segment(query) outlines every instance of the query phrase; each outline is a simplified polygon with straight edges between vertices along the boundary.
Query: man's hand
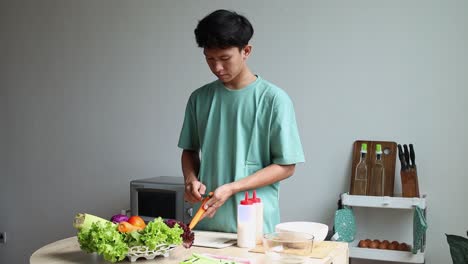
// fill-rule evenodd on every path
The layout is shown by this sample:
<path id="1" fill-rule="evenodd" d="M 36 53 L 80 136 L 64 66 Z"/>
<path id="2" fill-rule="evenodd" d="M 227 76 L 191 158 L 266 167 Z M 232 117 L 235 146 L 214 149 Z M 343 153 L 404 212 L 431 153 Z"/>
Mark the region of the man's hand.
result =
<path id="1" fill-rule="evenodd" d="M 202 195 L 204 195 L 206 191 L 206 186 L 199 181 L 197 180 L 193 180 L 193 181 L 185 183 L 185 190 L 184 199 L 189 202 L 193 203 L 200 202 L 202 199 Z"/>
<path id="2" fill-rule="evenodd" d="M 214 192 L 212 197 L 208 201 L 205 205 L 205 209 L 206 211 L 202 217 L 200 218 L 202 219 L 206 217 L 213 218 L 217 211 L 226 201 L 228 199 L 234 194 L 233 190 L 230 184 L 226 184 L 217 188 Z"/>
<path id="3" fill-rule="evenodd" d="M 185 190 L 184 199 L 189 202 L 194 203 L 198 202 L 202 200 L 202 195 L 205 194 L 206 186 L 199 181 L 197 176 L 199 172 L 200 164 L 199 152 L 191 150 L 183 150 L 181 158 L 182 168 L 185 184 Z"/>

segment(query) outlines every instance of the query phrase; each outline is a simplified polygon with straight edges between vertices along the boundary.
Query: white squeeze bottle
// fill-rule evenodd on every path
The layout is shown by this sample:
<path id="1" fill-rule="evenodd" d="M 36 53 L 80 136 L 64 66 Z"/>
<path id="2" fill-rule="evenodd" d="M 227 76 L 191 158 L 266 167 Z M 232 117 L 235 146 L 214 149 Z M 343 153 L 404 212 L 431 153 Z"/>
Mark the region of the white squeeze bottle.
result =
<path id="1" fill-rule="evenodd" d="M 256 190 L 254 190 L 253 193 L 253 198 L 251 199 L 254 204 L 256 212 L 256 244 L 262 244 L 263 236 L 263 209 L 264 207 L 262 202 L 260 198 L 256 196 Z"/>
<path id="2" fill-rule="evenodd" d="M 244 248 L 251 248 L 255 247 L 256 243 L 255 239 L 256 237 L 256 213 L 255 206 L 249 198 L 248 192 L 245 192 L 245 199 L 240 202 L 237 209 L 237 246 Z"/>

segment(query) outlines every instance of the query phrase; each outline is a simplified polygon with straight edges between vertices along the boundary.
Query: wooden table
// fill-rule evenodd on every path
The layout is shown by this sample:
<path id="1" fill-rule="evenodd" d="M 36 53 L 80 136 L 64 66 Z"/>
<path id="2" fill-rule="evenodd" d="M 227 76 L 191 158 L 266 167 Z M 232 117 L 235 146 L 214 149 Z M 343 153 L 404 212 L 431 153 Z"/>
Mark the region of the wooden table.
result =
<path id="1" fill-rule="evenodd" d="M 87 254 L 80 249 L 76 236 L 54 242 L 44 246 L 33 253 L 30 259 L 30 264 L 66 264 L 75 263 L 98 264 L 109 264 L 102 257 L 96 254 Z M 189 258 L 194 253 L 206 253 L 244 258 L 248 259 L 256 264 L 267 264 L 266 259 L 264 254 L 248 252 L 248 249 L 233 246 L 223 249 L 218 249 L 198 247 L 192 247 L 188 250 L 180 246 L 170 252 L 169 258 L 160 256 L 152 260 L 147 260 L 143 258 L 138 259 L 134 264 L 150 263 L 161 264 L 178 264 L 179 262 Z M 346 243 L 342 243 L 339 247 L 335 249 L 326 257 L 322 259 L 309 259 L 311 264 L 347 264 L 349 259 L 348 254 L 348 247 Z M 127 258 L 118 263 L 132 263 Z"/>

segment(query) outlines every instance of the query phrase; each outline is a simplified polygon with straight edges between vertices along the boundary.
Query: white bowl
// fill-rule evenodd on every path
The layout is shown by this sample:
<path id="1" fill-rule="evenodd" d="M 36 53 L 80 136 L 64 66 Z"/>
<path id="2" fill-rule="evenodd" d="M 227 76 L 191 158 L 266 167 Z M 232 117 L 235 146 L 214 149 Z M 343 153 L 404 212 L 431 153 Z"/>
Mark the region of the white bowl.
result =
<path id="1" fill-rule="evenodd" d="M 311 234 L 314 236 L 314 241 L 323 241 L 326 237 L 328 233 L 328 226 L 324 224 L 313 222 L 285 222 L 276 225 L 275 230 L 277 232 L 282 232 L 286 231 L 299 232 Z"/>

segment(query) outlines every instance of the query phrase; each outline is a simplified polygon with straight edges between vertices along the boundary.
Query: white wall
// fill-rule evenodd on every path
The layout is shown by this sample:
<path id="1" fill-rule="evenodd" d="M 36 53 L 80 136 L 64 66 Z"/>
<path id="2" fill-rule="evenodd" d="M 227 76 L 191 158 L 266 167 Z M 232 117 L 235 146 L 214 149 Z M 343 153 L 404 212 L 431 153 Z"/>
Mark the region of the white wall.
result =
<path id="1" fill-rule="evenodd" d="M 0 163 L 0 231 L 8 231 L 8 243 L 0 246 L 0 263 L 27 263 L 29 254 L 45 244 L 74 234 L 71 224 L 75 212 L 88 212 L 107 217 L 129 206 L 129 180 L 159 175 L 180 175 L 180 151 L 176 146 L 186 101 L 192 90 L 213 79 L 194 40 L 193 31 L 199 18 L 218 8 L 234 9 L 250 18 L 256 31 L 253 40 L 254 50 L 249 64 L 256 73 L 284 88 L 294 101 L 307 162 L 299 166 L 294 177 L 284 182 L 281 194 L 282 220 L 308 220 L 331 224 L 339 194 L 348 190 L 350 173 L 352 144 L 357 139 L 388 140 L 415 145 L 422 192 L 429 194 L 427 263 L 450 263 L 450 257 L 444 233 L 465 235 L 467 214 L 465 193 L 468 182 L 465 171 L 468 127 L 463 114 L 467 113 L 468 31 L 468 2 L 464 1 L 275 1 L 85 1 L 11 1 L 0 2 L 0 92 L 1 98 L 0 143 L 6 142 L 0 153 L 6 156 L 6 166 Z"/>

